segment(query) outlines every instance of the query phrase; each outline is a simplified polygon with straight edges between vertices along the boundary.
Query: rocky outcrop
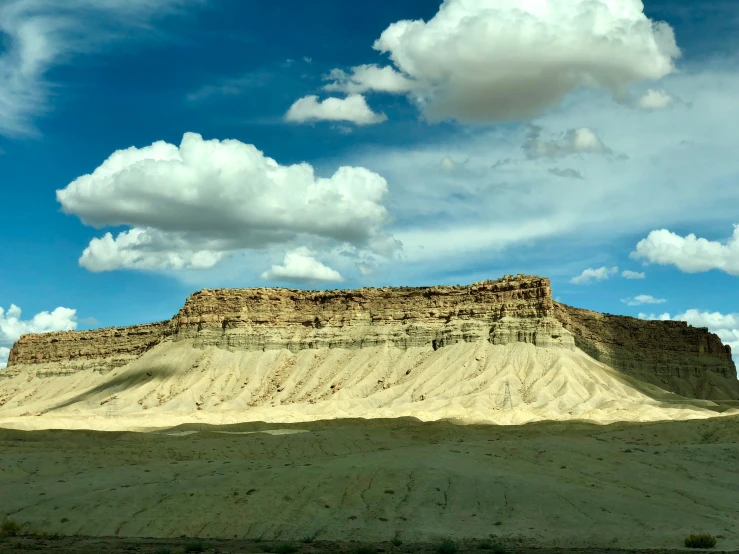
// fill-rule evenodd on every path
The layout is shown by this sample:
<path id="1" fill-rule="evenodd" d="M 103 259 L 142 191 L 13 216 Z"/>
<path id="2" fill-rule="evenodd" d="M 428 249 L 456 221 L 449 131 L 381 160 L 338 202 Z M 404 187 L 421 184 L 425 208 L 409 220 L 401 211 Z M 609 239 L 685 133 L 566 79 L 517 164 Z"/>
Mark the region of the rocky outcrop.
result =
<path id="1" fill-rule="evenodd" d="M 309 348 L 356 348 L 383 345 L 405 348 L 431 345 L 435 348 L 458 342 L 488 340 L 496 344 L 527 342 L 542 346 L 574 346 L 572 338 L 553 317 L 553 306 L 549 279 L 520 275 L 495 281 L 485 281 L 468 286 L 446 286 L 362 289 L 338 291 L 305 291 L 285 289 L 228 289 L 206 290 L 193 294 L 172 321 L 178 339 L 191 338 L 200 346 L 214 345 L 225 349 L 266 350 L 286 348 L 293 351 Z"/>
<path id="2" fill-rule="evenodd" d="M 605 314 L 577 308 L 554 302 L 554 315 L 574 337 L 575 345 L 592 357 L 624 373 L 673 391 L 692 396 L 706 397 L 707 389 L 719 387 L 726 397 L 739 399 L 739 384 L 729 345 L 723 345 L 718 336 L 708 332 L 708 328 L 695 328 L 682 321 L 648 321 L 626 316 Z M 693 392 L 682 389 L 687 381 L 693 383 Z"/>
<path id="3" fill-rule="evenodd" d="M 82 369 L 109 369 L 126 364 L 159 343 L 170 334 L 170 321 L 159 323 L 85 331 L 69 331 L 22 335 L 9 354 L 8 369 L 18 365 L 33 364 L 62 364 L 64 372 Z"/>

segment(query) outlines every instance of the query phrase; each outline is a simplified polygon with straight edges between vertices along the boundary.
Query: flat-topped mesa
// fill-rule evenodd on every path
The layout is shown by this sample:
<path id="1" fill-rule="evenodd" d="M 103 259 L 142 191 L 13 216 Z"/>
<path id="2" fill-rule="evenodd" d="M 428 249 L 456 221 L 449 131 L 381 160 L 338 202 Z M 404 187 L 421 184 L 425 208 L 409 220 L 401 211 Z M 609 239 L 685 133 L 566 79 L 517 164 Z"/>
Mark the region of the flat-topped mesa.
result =
<path id="1" fill-rule="evenodd" d="M 108 370 L 125 364 L 137 358 L 144 352 L 158 344 L 169 334 L 170 321 L 158 323 L 83 331 L 65 331 L 22 335 L 9 352 L 8 367 L 27 364 L 61 364 L 61 372 L 78 370 L 82 368 Z"/>
<path id="2" fill-rule="evenodd" d="M 307 348 L 356 348 L 383 345 L 405 348 L 431 345 L 435 348 L 458 342 L 488 340 L 496 344 L 528 342 L 541 346 L 574 347 L 573 339 L 554 318 L 550 281 L 541 277 L 517 275 L 494 281 L 484 281 L 468 286 L 447 286 L 355 289 L 351 290 L 314 291 L 269 288 L 204 290 L 191 295 L 172 321 L 177 340 L 194 339 L 197 346 L 213 345 L 228 349 L 253 350 L 289 349 L 295 351 Z"/>

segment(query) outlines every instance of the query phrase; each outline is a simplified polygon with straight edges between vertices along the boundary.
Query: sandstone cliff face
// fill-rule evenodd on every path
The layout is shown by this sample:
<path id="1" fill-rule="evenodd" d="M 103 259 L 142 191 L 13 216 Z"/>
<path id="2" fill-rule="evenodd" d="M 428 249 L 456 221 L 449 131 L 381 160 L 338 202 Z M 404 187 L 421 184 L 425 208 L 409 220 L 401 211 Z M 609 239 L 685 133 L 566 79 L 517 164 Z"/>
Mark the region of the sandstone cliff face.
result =
<path id="1" fill-rule="evenodd" d="M 169 334 L 170 321 L 159 323 L 85 331 L 70 331 L 23 335 L 16 343 L 10 352 L 7 371 L 11 371 L 13 366 L 28 364 L 40 364 L 63 363 L 65 372 L 83 368 L 104 370 L 123 365 L 136 358 L 149 349 L 158 344 Z"/>
<path id="2" fill-rule="evenodd" d="M 724 346 L 718 336 L 708 332 L 707 328 L 695 328 L 684 322 L 672 321 L 647 321 L 631 317 L 605 314 L 577 308 L 554 302 L 555 317 L 574 335 L 575 345 L 592 357 L 622 372 L 678 393 L 678 381 L 694 383 L 693 395 L 706 398 L 707 390 L 713 386 L 721 389 L 727 398 L 739 399 L 739 385 L 730 346 Z M 727 380 L 708 379 L 710 373 Z"/>
<path id="3" fill-rule="evenodd" d="M 406 347 L 432 345 L 436 348 L 455 343 L 488 340 L 493 343 L 527 342 L 542 346 L 574 346 L 572 338 L 553 317 L 553 303 L 548 279 L 520 275 L 495 281 L 486 281 L 469 286 L 363 289 L 343 291 L 305 291 L 282 289 L 205 290 L 192 295 L 172 321 L 178 339 L 191 338 L 200 346 L 214 345 L 229 349 L 266 350 L 286 348 L 293 351 L 309 348 L 357 348 L 381 345 Z"/>

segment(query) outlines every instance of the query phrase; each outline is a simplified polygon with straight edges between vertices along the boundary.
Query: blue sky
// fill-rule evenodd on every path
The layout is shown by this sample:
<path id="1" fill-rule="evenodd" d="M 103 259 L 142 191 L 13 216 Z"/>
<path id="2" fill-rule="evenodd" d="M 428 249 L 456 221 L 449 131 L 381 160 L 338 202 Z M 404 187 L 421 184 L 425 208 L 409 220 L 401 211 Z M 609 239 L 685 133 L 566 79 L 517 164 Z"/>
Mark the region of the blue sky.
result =
<path id="1" fill-rule="evenodd" d="M 402 0 L 355 3 L 333 0 L 270 3 L 227 0 L 68 0 L 0 0 L 0 246 L 0 363 L 19 333 L 143 323 L 171 318 L 189 294 L 201 288 L 273 286 L 328 288 L 392 285 L 467 284 L 512 272 L 550 276 L 555 298 L 572 305 L 610 313 L 681 319 L 716 332 L 739 351 L 739 180 L 736 146 L 739 142 L 739 3 L 728 1 L 547 0 L 535 3 L 521 0 Z"/>

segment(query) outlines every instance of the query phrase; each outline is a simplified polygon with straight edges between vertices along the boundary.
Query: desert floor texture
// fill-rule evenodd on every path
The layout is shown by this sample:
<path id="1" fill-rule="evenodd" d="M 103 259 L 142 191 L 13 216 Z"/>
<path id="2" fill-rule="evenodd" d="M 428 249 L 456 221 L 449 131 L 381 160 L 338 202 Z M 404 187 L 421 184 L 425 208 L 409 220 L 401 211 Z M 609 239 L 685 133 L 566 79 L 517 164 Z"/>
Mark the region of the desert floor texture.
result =
<path id="1" fill-rule="evenodd" d="M 317 421 L 298 424 L 247 423 L 223 426 L 192 424 L 155 432 L 44 431 L 0 430 L 0 487 L 3 513 L 31 530 L 50 534 L 169 538 L 192 537 L 251 540 L 243 551 L 261 551 L 263 541 L 291 542 L 310 552 L 318 546 L 299 543 L 308 535 L 317 541 L 342 541 L 326 551 L 345 550 L 352 540 L 377 544 L 397 538 L 408 548 L 422 548 L 447 537 L 474 548 L 474 539 L 493 539 L 509 547 L 590 548 L 593 553 L 618 548 L 655 548 L 681 550 L 684 537 L 691 532 L 708 532 L 720 538 L 716 550 L 739 550 L 738 417 L 728 417 L 672 422 L 596 424 L 584 422 L 544 422 L 518 426 L 466 425 L 410 419 Z M 386 551 L 404 551 L 387 543 Z"/>

